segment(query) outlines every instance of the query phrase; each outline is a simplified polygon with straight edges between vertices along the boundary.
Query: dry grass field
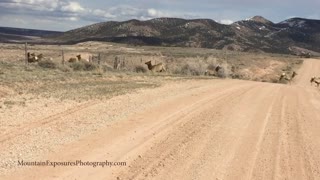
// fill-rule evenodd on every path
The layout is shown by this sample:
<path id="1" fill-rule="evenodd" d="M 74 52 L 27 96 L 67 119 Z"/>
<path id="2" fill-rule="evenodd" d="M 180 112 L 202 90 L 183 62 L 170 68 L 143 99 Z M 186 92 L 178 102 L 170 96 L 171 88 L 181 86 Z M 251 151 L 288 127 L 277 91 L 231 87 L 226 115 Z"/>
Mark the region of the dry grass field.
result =
<path id="1" fill-rule="evenodd" d="M 293 56 L 273 54 L 258 54 L 195 48 L 164 47 L 132 46 L 118 44 L 94 42 L 87 42 L 74 45 L 28 45 L 28 52 L 44 55 L 45 59 L 51 59 L 36 63 L 29 63 L 26 67 L 25 62 L 25 57 L 24 44 L 0 44 L 0 83 L 1 87 L 0 92 L 0 104 L 1 108 L 10 107 L 14 105 L 25 105 L 27 101 L 25 96 L 32 98 L 55 98 L 61 100 L 70 100 L 81 101 L 85 100 L 107 98 L 133 91 L 142 88 L 159 86 L 167 81 L 195 78 L 195 79 L 226 78 L 231 78 L 267 82 L 278 82 L 279 75 L 283 72 L 289 73 L 298 68 L 302 64 L 302 60 Z M 154 64 L 162 62 L 166 65 L 167 72 L 163 73 L 150 73 L 145 63 L 146 61 L 150 61 Z M 69 63 L 67 62 L 70 57 L 74 57 L 79 54 L 88 60 L 90 56 L 100 57 L 100 63 L 96 58 L 89 63 Z M 215 77 L 204 76 L 206 70 L 218 65 L 223 67 L 223 71 L 218 73 Z M 114 69 L 114 62 L 117 58 L 121 63 L 118 69 Z M 62 52 L 63 50 L 65 63 L 62 63 Z"/>

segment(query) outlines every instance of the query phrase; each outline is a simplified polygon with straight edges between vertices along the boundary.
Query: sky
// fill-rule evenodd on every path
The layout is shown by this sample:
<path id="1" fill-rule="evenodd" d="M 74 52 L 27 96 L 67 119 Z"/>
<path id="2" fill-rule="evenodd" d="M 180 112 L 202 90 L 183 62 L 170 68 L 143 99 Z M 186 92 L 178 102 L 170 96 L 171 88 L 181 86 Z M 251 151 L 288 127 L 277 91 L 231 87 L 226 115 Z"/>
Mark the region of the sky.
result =
<path id="1" fill-rule="evenodd" d="M 274 22 L 279 22 L 292 17 L 299 17 L 313 19 L 320 19 L 320 0 L 226 0 L 102 0 L 23 0 L 0 0 L 0 26 L 50 30 L 65 31 L 96 23 L 108 21 L 123 21 L 133 19 L 145 20 L 162 17 L 172 17 L 190 19 L 196 19 L 201 18 L 212 19 L 223 24 L 230 24 L 236 21 L 246 19 L 258 15 L 262 16 Z"/>

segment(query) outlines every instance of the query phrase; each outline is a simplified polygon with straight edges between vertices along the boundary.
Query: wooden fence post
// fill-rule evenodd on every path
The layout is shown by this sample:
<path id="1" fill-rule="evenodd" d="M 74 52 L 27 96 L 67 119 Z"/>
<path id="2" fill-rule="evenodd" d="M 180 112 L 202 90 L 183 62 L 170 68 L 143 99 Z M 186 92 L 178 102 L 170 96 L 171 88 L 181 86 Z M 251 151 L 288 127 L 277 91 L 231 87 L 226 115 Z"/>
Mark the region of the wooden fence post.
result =
<path id="1" fill-rule="evenodd" d="M 28 51 L 27 53 L 28 49 L 27 51 L 27 45 L 28 45 L 26 41 L 25 46 L 25 65 L 28 65 Z"/>
<path id="2" fill-rule="evenodd" d="M 119 65 L 118 60 L 118 56 L 115 56 L 113 65 L 115 70 L 118 70 L 118 63 Z"/>
<path id="3" fill-rule="evenodd" d="M 64 50 L 62 50 L 62 64 L 65 65 Z"/>
<path id="4" fill-rule="evenodd" d="M 122 59 L 121 66 L 120 64 L 121 69 L 124 69 L 126 65 L 126 57 L 123 57 Z"/>
<path id="5" fill-rule="evenodd" d="M 100 52 L 98 55 L 98 64 L 100 67 L 101 56 Z"/>

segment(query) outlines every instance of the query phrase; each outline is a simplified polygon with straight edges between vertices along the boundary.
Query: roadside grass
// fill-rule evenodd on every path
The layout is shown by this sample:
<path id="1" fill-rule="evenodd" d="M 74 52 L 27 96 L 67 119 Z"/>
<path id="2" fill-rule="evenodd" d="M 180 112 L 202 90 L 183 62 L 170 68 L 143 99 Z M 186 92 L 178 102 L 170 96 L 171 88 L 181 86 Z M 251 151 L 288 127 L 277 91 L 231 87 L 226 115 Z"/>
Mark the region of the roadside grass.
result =
<path id="1" fill-rule="evenodd" d="M 27 67 L 21 63 L 20 64 L 7 62 L 0 62 L 0 69 L 2 73 L 0 75 L 0 85 L 11 89 L 18 95 L 27 94 L 32 95 L 36 97 L 55 98 L 62 100 L 66 99 L 75 100 L 103 99 L 135 91 L 142 88 L 153 88 L 160 85 L 160 81 L 151 78 L 138 78 L 139 74 L 137 73 L 130 73 L 130 75 L 123 73 L 107 72 L 109 73 L 102 73 L 98 70 L 88 71 L 70 71 L 64 72 L 57 68 L 54 69 L 50 68 L 42 68 L 35 64 L 31 64 Z M 8 102 L 5 105 L 12 105 L 17 104 Z M 148 74 L 144 74 L 145 77 Z"/>

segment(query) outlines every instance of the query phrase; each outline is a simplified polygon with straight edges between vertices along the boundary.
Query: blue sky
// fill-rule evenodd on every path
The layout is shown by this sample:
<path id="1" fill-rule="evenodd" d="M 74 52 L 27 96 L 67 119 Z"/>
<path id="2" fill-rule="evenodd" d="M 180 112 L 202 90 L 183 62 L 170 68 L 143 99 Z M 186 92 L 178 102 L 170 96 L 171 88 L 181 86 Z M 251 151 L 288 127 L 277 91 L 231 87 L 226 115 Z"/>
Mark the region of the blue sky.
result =
<path id="1" fill-rule="evenodd" d="M 293 17 L 299 17 L 315 19 L 320 19 L 320 0 L 249 0 L 103 0 L 16 0 L 0 0 L 0 26 L 41 29 L 65 31 L 91 24 L 99 22 L 110 21 L 122 21 L 132 19 L 146 20 L 159 17 L 174 17 L 190 19 L 201 18 L 209 18 L 221 23 L 227 24 L 257 15 L 260 15 L 274 22 L 278 22 Z"/>

